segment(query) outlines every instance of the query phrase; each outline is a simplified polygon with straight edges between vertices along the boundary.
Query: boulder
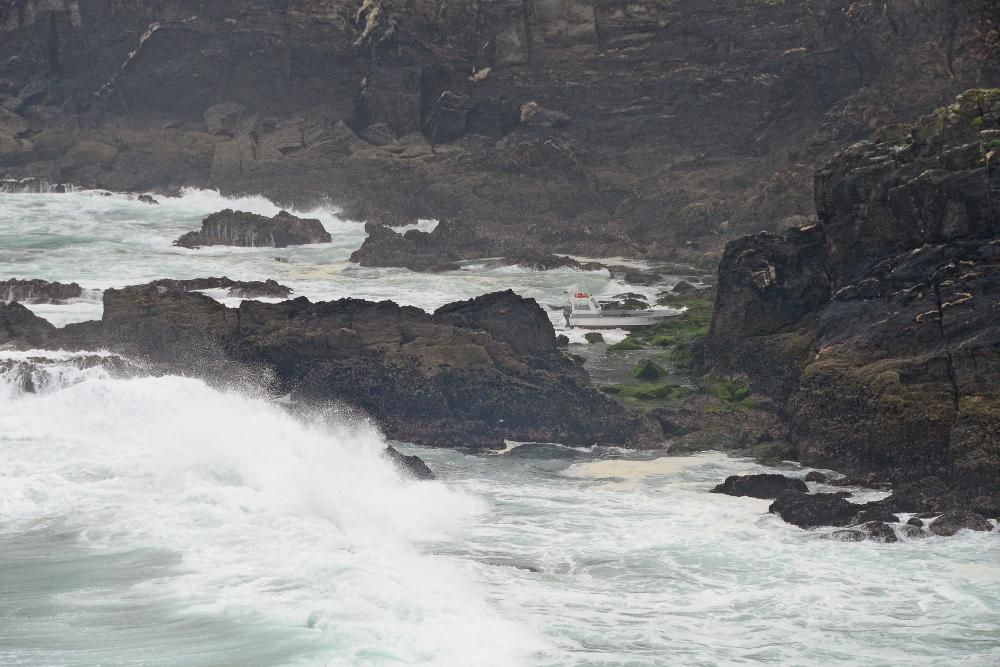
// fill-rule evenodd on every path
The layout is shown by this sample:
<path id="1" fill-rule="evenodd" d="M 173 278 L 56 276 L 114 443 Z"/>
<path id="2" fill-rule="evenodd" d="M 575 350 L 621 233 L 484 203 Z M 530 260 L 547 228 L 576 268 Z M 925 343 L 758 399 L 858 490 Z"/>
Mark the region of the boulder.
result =
<path id="1" fill-rule="evenodd" d="M 951 536 L 964 529 L 976 531 L 992 531 L 992 526 L 982 515 L 966 510 L 952 510 L 943 514 L 931 522 L 929 526 L 930 532 L 940 536 Z"/>
<path id="2" fill-rule="evenodd" d="M 839 526 L 848 525 L 856 515 L 859 506 L 848 502 L 837 495 L 824 493 L 810 494 L 798 490 L 788 489 L 779 494 L 769 508 L 770 513 L 778 514 L 782 519 L 801 528 L 809 528 L 828 525 Z"/>
<path id="3" fill-rule="evenodd" d="M 209 245 L 225 245 L 251 247 L 286 247 L 290 245 L 297 245 L 330 242 L 332 238 L 318 219 L 300 218 L 283 211 L 270 218 L 256 214 L 226 209 L 220 212 L 209 215 L 202 222 L 201 230 L 186 233 L 173 243 L 179 247 L 194 248 Z"/>
<path id="4" fill-rule="evenodd" d="M 711 493 L 720 493 L 733 496 L 746 496 L 763 499 L 775 499 L 784 492 L 790 490 L 801 493 L 808 493 L 808 488 L 802 480 L 788 477 L 778 474 L 754 474 L 744 476 L 736 475 L 727 477 L 725 481 L 712 489 Z"/>
<path id="5" fill-rule="evenodd" d="M 823 473 L 819 471 L 810 471 L 804 478 L 806 482 L 810 482 L 825 483 L 829 478 Z"/>

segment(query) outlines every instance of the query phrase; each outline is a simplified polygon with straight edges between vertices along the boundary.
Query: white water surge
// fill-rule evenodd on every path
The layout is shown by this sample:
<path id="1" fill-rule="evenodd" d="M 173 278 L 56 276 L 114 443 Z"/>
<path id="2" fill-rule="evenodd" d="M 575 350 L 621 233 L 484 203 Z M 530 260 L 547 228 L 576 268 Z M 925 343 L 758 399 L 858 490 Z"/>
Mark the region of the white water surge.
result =
<path id="1" fill-rule="evenodd" d="M 883 544 L 832 542 L 828 530 L 802 531 L 766 513 L 768 502 L 706 493 L 727 475 L 765 470 L 757 465 L 716 454 L 676 457 L 526 444 L 494 457 L 413 448 L 440 476 L 434 483 L 405 480 L 380 456 L 386 442 L 362 420 L 331 416 L 296 417 L 264 398 L 177 377 L 122 379 L 74 353 L 0 351 L 0 665 L 313 666 L 352 665 L 996 665 L 1000 659 L 1000 533 L 971 533 Z M 321 212 L 334 244 L 281 250 L 217 248 L 203 254 L 171 248 L 170 241 L 222 206 L 276 211 L 261 200 L 231 202 L 200 192 L 152 208 L 123 198 L 82 194 L 0 196 L 0 277 L 33 277 L 105 287 L 164 277 L 274 278 L 313 298 L 381 296 L 428 307 L 510 285 L 523 294 L 551 299 L 568 280 L 593 280 L 592 291 L 629 289 L 598 273 L 567 277 L 561 273 L 419 275 L 395 270 L 358 270 L 342 261 L 361 242 L 362 228 Z M 23 373 L 30 372 L 35 393 L 24 390 Z"/>

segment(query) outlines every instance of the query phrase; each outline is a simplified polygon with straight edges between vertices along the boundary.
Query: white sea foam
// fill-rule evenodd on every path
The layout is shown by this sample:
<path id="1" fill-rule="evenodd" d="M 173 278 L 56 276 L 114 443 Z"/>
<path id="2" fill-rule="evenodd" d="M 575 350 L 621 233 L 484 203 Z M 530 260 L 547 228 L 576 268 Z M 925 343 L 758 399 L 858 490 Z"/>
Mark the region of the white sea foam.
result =
<path id="1" fill-rule="evenodd" d="M 154 548 L 181 556 L 181 567 L 136 584 L 132 593 L 175 606 L 179 615 L 224 616 L 237 621 L 263 618 L 270 624 L 303 634 L 302 641 L 325 657 L 323 664 L 381 663 L 380 659 L 416 664 L 466 665 L 475 664 L 518 665 L 542 645 L 534 633 L 505 618 L 485 598 L 474 579 L 453 559 L 422 554 L 419 544 L 445 538 L 486 510 L 482 501 L 438 483 L 408 482 L 381 456 L 386 442 L 365 423 L 301 421 L 279 407 L 238 393 L 217 391 L 195 380 L 166 377 L 129 380 L 87 379 L 56 392 L 20 398 L 0 414 L 0 447 L 5 463 L 0 498 L 0 534 L 18 534 L 51 524 L 78 534 L 82 545 L 103 552 Z M 143 651 L 141 644 L 119 650 Z"/>

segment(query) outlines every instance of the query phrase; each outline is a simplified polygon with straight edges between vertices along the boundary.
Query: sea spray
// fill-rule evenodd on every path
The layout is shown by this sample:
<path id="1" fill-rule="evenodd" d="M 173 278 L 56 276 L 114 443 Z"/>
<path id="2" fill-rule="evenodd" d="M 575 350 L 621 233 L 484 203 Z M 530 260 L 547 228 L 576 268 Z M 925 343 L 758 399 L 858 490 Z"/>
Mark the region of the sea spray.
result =
<path id="1" fill-rule="evenodd" d="M 0 536 L 52 526 L 77 536 L 74 544 L 101 553 L 154 549 L 179 556 L 178 567 L 133 585 L 133 593 L 171 602 L 179 613 L 266 623 L 293 631 L 329 664 L 377 664 L 384 661 L 442 665 L 521 664 L 539 645 L 532 633 L 504 618 L 486 601 L 472 576 L 453 559 L 426 555 L 419 546 L 429 540 L 441 540 L 485 511 L 484 502 L 439 483 L 404 480 L 384 457 L 385 439 L 361 420 L 332 425 L 329 419 L 304 420 L 269 402 L 180 377 L 121 379 L 96 377 L 69 383 L 59 391 L 12 397 L 0 413 L 0 445 L 6 465 L 0 499 Z M 141 643 L 126 650 L 143 654 Z"/>

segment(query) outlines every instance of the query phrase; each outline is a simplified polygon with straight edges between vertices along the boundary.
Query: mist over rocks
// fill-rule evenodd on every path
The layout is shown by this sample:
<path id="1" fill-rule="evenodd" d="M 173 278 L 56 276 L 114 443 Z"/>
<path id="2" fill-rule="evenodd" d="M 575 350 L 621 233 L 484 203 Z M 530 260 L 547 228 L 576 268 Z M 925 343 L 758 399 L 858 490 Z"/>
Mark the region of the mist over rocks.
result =
<path id="1" fill-rule="evenodd" d="M 389 438 L 418 444 L 470 448 L 502 448 L 504 440 L 555 442 L 574 445 L 607 444 L 643 448 L 660 446 L 663 436 L 657 423 L 629 412 L 591 386 L 587 374 L 558 349 L 552 325 L 536 302 L 505 291 L 447 305 L 432 314 L 386 301 L 377 303 L 353 299 L 313 303 L 302 297 L 275 303 L 244 300 L 238 308 L 229 308 L 205 295 L 163 282 L 105 291 L 103 319 L 56 328 L 18 304 L 0 305 L 0 345 L 80 349 L 110 349 L 145 361 L 156 370 L 214 378 L 256 370 L 271 379 L 271 390 L 304 402 L 333 402 L 360 409 L 374 420 Z"/>
<path id="2" fill-rule="evenodd" d="M 301 218 L 282 210 L 270 218 L 262 215 L 229 209 L 208 215 L 202 222 L 201 230 L 186 233 L 175 241 L 174 245 L 182 247 L 196 249 L 202 246 L 221 245 L 251 247 L 286 247 L 290 245 L 299 245 L 330 242 L 332 238 L 318 219 Z"/>

